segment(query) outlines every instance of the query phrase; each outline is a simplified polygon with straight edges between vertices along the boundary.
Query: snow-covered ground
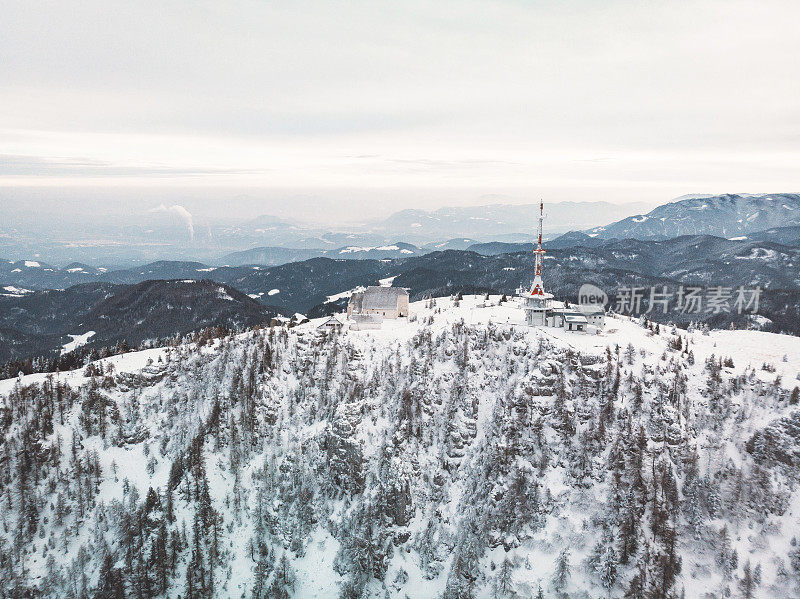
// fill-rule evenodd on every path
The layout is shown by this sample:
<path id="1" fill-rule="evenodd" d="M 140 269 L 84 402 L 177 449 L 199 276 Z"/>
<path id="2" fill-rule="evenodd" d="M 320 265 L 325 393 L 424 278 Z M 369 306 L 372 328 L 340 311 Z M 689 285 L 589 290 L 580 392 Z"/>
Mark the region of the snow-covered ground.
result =
<path id="1" fill-rule="evenodd" d="M 434 316 L 434 323 L 428 326 L 435 332 L 440 332 L 462 320 L 468 325 L 483 326 L 490 324 L 512 328 L 527 335 L 532 342 L 541 336 L 557 344 L 583 352 L 599 355 L 605 353 L 605 347 L 619 345 L 623 350 L 630 343 L 653 354 L 664 350 L 670 336 L 671 327 L 661 325 L 661 335 L 657 336 L 642 328 L 637 319 L 624 316 L 609 316 L 606 320 L 606 327 L 597 334 L 584 334 L 551 327 L 531 328 L 524 325 L 524 314 L 514 299 L 501 304 L 499 296 L 491 296 L 487 302 L 483 296 L 465 296 L 457 308 L 451 298 L 437 298 L 435 308 L 426 308 L 426 301 L 411 302 L 410 315 L 415 322 L 410 322 L 406 319 L 384 320 L 381 330 L 347 332 L 351 335 L 366 336 L 386 341 L 393 340 L 406 341 L 419 331 L 417 323 L 426 317 Z M 737 367 L 746 366 L 756 369 L 764 380 L 775 378 L 776 374 L 793 381 L 800 372 L 800 337 L 749 330 L 713 330 L 704 334 L 701 330 L 690 332 L 680 328 L 680 334 L 689 340 L 698 362 L 712 355 L 732 357 Z M 297 330 L 312 330 L 326 319 L 322 318 L 309 321 Z M 775 374 L 758 370 L 765 363 L 772 363 L 776 368 Z M 333 297 L 348 297 L 353 291 L 348 291 Z M 340 319 L 345 320 L 347 315 L 341 312 Z"/>
<path id="2" fill-rule="evenodd" d="M 155 348 L 141 351 L 115 355 L 96 361 L 95 364 L 101 364 L 105 367 L 111 365 L 116 373 L 138 373 L 150 363 L 164 357 L 169 350 L 165 348 Z M 17 384 L 24 385 L 41 384 L 50 378 L 54 381 L 66 383 L 72 386 L 78 386 L 86 382 L 90 378 L 85 376 L 83 370 L 73 370 L 68 372 L 50 373 L 38 373 L 7 379 L 0 379 L 0 400 L 7 396 Z"/>
<path id="3" fill-rule="evenodd" d="M 91 330 L 83 334 L 72 334 L 68 335 L 72 340 L 62 346 L 61 354 L 63 355 L 72 351 L 86 344 L 90 338 L 95 335 L 95 331 Z"/>
<path id="4" fill-rule="evenodd" d="M 0 295 L 11 297 L 21 297 L 28 294 L 33 293 L 31 290 L 14 286 L 3 286 L 2 289 L 3 293 L 0 293 Z"/>
<path id="5" fill-rule="evenodd" d="M 559 553 L 568 548 L 571 573 L 564 589 L 573 597 L 622 597 L 636 572 L 644 544 L 654 554 L 665 549 L 650 527 L 657 466 L 666 465 L 677 486 L 677 508 L 665 518 L 675 528 L 682 565 L 673 590 L 690 598 L 737 596 L 745 562 L 761 566 L 756 597 L 797 597 L 797 576 L 791 564 L 792 538 L 800 535 L 800 492 L 788 471 L 775 464 L 756 464 L 746 444 L 755 434 L 798 409 L 787 400 L 800 372 L 800 338 L 753 331 L 690 331 L 648 327 L 628 317 L 609 317 L 598 335 L 526 327 L 518 304 L 493 295 L 412 302 L 408 319 L 384 320 L 381 330 L 320 332 L 321 317 L 292 328 L 265 329 L 199 347 L 195 343 L 104 358 L 90 369 L 0 381 L 0 407 L 13 416 L 3 434 L 6 442 L 36 418 L 16 412 L 23 386 L 58 381 L 78 390 L 73 406 L 37 444 L 46 448 L 58 438 L 67 453 L 75 435 L 81 439 L 77 455 L 97 455 L 101 471 L 97 498 L 106 506 L 130 500 L 130 486 L 143 499 L 151 486 L 163 494 L 179 456 L 186 460 L 194 439 L 217 405 L 222 414 L 205 435 L 201 451 L 212 504 L 220 519 L 223 555 L 215 572 L 217 597 L 254 597 L 257 581 L 253 542 L 267 542 L 271 557 L 262 577 L 271 582 L 283 575 L 275 564 L 285 555 L 291 571 L 290 597 L 339 597 L 345 585 L 361 580 L 364 596 L 433 599 L 463 583 L 475 597 L 496 597 L 503 563 L 511 563 L 510 586 L 519 597 L 557 596 L 553 578 Z M 41 532 L 25 542 L 24 560 L 32 581 L 47 579 L 46 553 L 67 579 L 82 547 L 89 553 L 83 568 L 92 589 L 99 577 L 98 538 L 103 537 L 125 569 L 121 543 L 99 504 L 81 519 L 55 526 L 53 508 L 66 476 L 44 469 L 40 493 Z M 614 453 L 634 438 L 645 459 L 638 469 L 646 492 L 637 522 L 640 548 L 628 564 L 617 563 L 610 587 L 588 564 L 597 544 L 618 549 L 619 527 L 613 489 L 619 483 L 626 501 L 635 501 L 630 452 L 616 471 Z M 186 524 L 190 545 L 196 505 L 188 472 L 174 488 L 175 530 Z M 720 505 L 690 526 L 688 463 L 693 454 L 698 460 L 703 511 L 712 499 Z M 191 550 L 183 550 L 167 596 L 183 595 Z M 90 398 L 99 394 L 108 400 L 109 432 L 99 434 Z M 3 517 L 8 531 L 17 530 L 17 491 L 0 488 L 0 502 L 14 507 Z M 711 411 L 711 356 L 719 363 L 721 413 Z M 619 388 L 612 411 L 603 416 L 604 397 L 616 377 Z M 528 488 L 525 503 L 503 503 L 520 488 Z M 724 525 L 730 547 L 719 557 Z M 755 502 L 757 485 L 765 485 L 771 490 Z M 524 505 L 535 506 L 533 516 L 517 513 Z M 469 576 L 458 578 L 458 567 L 468 567 Z M 575 428 L 565 433 L 564 418 Z M 738 565 L 729 565 L 734 548 Z"/>

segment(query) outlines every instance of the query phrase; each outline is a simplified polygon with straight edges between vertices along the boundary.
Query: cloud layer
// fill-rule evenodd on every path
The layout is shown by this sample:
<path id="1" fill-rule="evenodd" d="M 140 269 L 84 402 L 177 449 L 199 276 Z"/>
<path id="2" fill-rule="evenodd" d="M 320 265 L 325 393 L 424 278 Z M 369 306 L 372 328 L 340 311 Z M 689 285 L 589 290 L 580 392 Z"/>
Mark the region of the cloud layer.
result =
<path id="1" fill-rule="evenodd" d="M 665 2 L 339 2 L 280 3 L 245 0 L 217 3 L 87 1 L 77 4 L 13 0 L 4 5 L 0 37 L 0 186 L 141 185 L 152 181 L 181 188 L 202 175 L 205 184 L 221 188 L 285 190 L 283 197 L 316 189 L 346 198 L 355 189 L 394 189 L 406 201 L 418 201 L 422 192 L 433 203 L 468 193 L 561 194 L 557 199 L 663 199 L 693 191 L 796 190 L 800 147 L 800 78 L 798 72 L 800 4 L 793 0 Z M 360 202 L 345 203 L 344 209 L 353 213 Z"/>

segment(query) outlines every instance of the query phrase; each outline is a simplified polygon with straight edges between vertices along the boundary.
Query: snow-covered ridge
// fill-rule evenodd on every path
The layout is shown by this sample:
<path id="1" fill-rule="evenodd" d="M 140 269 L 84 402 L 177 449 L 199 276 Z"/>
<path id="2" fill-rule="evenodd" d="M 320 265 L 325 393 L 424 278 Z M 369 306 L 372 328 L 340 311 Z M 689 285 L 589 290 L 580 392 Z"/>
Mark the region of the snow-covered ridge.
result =
<path id="1" fill-rule="evenodd" d="M 379 251 L 396 251 L 400 249 L 398 245 L 383 245 L 385 246 L 365 247 L 353 246 L 349 246 L 340 250 L 340 254 L 359 252 L 369 252 L 374 250 Z"/>
<path id="2" fill-rule="evenodd" d="M 800 338 L 749 331 L 683 331 L 612 317 L 600 336 L 522 327 L 520 309 L 498 297 L 471 296 L 412 303 L 410 319 L 386 320 L 381 330 L 320 332 L 321 318 L 293 328 L 260 329 L 217 341 L 193 340 L 178 346 L 105 358 L 84 370 L 0 381 L 3 446 L 16 448 L 0 465 L 0 477 L 13 483 L 0 488 L 7 530 L 0 529 L 0 547 L 9 547 L 14 535 L 25 551 L 11 553 L 26 585 L 59 597 L 73 584 L 91 595 L 100 584 L 142 585 L 142 575 L 164 596 L 186 596 L 200 576 L 215 597 L 264 596 L 275 585 L 292 597 L 339 597 L 350 588 L 355 596 L 432 598 L 459 596 L 490 597 L 504 587 L 523 597 L 567 592 L 572 597 L 623 596 L 643 567 L 648 576 L 643 585 L 661 584 L 656 564 L 670 564 L 669 587 L 691 598 L 738 588 L 748 564 L 751 580 L 758 570 L 758 596 L 794 597 L 792 538 L 800 508 L 800 489 L 789 484 L 790 471 L 772 460 L 768 442 L 748 451 L 748 441 L 762 431 L 792 417 L 791 391 L 800 368 Z M 28 479 L 4 477 L 24 458 L 30 460 Z M 165 558 L 144 565 L 165 537 Z"/>
<path id="3" fill-rule="evenodd" d="M 598 335 L 579 335 L 552 328 L 536 329 L 524 326 L 521 311 L 513 299 L 501 305 L 497 295 L 487 301 L 481 296 L 466 296 L 456 308 L 447 298 L 437 298 L 435 308 L 427 308 L 428 300 L 411 303 L 410 307 L 413 323 L 405 319 L 385 321 L 381 331 L 346 332 L 351 338 L 374 337 L 385 340 L 391 339 L 406 340 L 418 332 L 421 320 L 434 314 L 440 317 L 435 323 L 424 327 L 441 331 L 461 321 L 470 326 L 505 326 L 536 339 L 543 337 L 551 341 L 580 351 L 599 355 L 610 345 L 645 344 L 655 351 L 664 344 L 664 336 L 655 338 L 659 343 L 653 345 L 654 338 L 643 330 L 637 320 L 622 316 L 610 316 L 607 329 Z M 746 361 L 749 366 L 756 367 L 765 362 L 777 362 L 779 375 L 793 379 L 800 371 L 800 337 L 749 330 L 712 330 L 703 334 L 698 330 L 690 334 L 680 328 L 681 334 L 691 339 L 697 359 L 714 354 L 738 357 Z M 117 368 L 123 366 L 130 371 L 135 370 L 141 362 L 134 357 L 140 353 L 150 358 L 154 350 L 146 350 L 108 358 Z M 292 330 L 294 334 L 314 331 L 327 317 L 310 320 Z M 362 288 L 355 288 L 327 298 L 328 303 L 347 297 Z M 22 382 L 42 380 L 45 375 L 35 374 L 21 377 Z M 7 392 L 9 379 L 0 381 L 0 393 Z M 379 283 L 389 286 L 395 277 L 388 277 Z M 339 314 L 339 319 L 346 322 L 346 314 Z M 217 291 L 221 294 L 226 291 L 221 286 Z M 273 289 L 268 294 L 273 295 L 278 291 Z M 76 340 L 86 335 L 75 335 Z"/>

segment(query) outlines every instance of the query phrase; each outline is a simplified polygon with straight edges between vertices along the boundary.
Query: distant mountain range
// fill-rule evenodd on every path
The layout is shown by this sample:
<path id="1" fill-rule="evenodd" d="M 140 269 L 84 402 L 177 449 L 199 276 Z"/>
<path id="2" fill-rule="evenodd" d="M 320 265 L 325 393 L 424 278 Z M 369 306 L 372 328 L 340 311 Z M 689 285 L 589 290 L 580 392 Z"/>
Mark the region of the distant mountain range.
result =
<path id="1" fill-rule="evenodd" d="M 134 269 L 80 275 L 100 280 L 59 291 L 28 291 L 4 282 L 0 285 L 0 356 L 57 348 L 67 341 L 66 334 L 80 335 L 95 329 L 96 335 L 92 342 L 106 344 L 123 338 L 132 344 L 148 338 L 195 330 L 211 324 L 240 325 L 264 321 L 277 313 L 321 315 L 343 309 L 351 289 L 393 278 L 393 285 L 408 288 L 414 298 L 464 292 L 490 291 L 511 294 L 532 277 L 533 259 L 529 246 L 491 249 L 480 243 L 475 249 L 485 251 L 446 250 L 408 258 L 348 260 L 321 257 L 277 266 L 211 267 L 195 262 L 158 262 Z M 619 287 L 688 284 L 751 288 L 757 285 L 766 290 L 761 313 L 769 319 L 774 330 L 800 332 L 800 248 L 765 240 L 734 240 L 702 235 L 655 241 L 627 239 L 605 241 L 589 237 L 592 246 L 550 247 L 546 255 L 544 276 L 547 289 L 564 298 L 576 298 L 580 285 L 588 281 L 606 290 L 612 296 Z M 26 268 L 59 278 L 61 273 L 42 264 Z M 585 242 L 581 235 L 571 235 L 565 241 Z M 787 236 L 789 232 L 775 230 L 772 236 Z M 697 314 L 695 319 L 708 319 L 713 315 Z M 677 320 L 687 318 L 679 314 L 669 316 Z M 490 250 L 511 249 L 511 253 Z"/>
<path id="2" fill-rule="evenodd" d="M 547 251 L 555 249 L 561 249 L 580 246 L 585 247 L 597 247 L 603 245 L 606 241 L 602 239 L 589 236 L 585 233 L 578 231 L 572 231 L 551 240 L 547 241 L 543 244 Z M 534 242 L 522 243 L 496 242 L 478 243 L 474 244 L 466 249 L 485 255 L 495 255 L 507 253 L 513 253 L 522 251 L 530 252 L 534 249 Z"/>
<path id="3" fill-rule="evenodd" d="M 237 223 L 192 221 L 187 211 L 169 209 L 116 223 L 69 223 L 37 228 L 36 223 L 0 223 L 0 254 L 15 260 L 26 259 L 52 263 L 81 262 L 75 268 L 147 263 L 160 259 L 198 261 L 210 264 L 235 266 L 251 264 L 274 265 L 321 256 L 343 255 L 352 247 L 350 258 L 372 258 L 382 251 L 385 259 L 402 258 L 403 248 L 417 255 L 434 250 L 463 249 L 480 242 L 523 243 L 533 241 L 536 234 L 538 203 L 519 205 L 500 204 L 466 207 L 448 207 L 432 210 L 404 209 L 386 218 L 357 225 L 337 227 L 311 226 L 268 215 Z M 546 232 L 550 237 L 580 230 L 595 238 L 661 239 L 690 234 L 710 234 L 726 237 L 738 237 L 769 229 L 800 225 L 800 195 L 788 193 L 770 194 L 730 194 L 715 196 L 689 196 L 644 213 L 647 204 L 615 204 L 604 201 L 545 203 Z M 399 250 L 380 250 L 397 245 Z M 71 282 L 77 277 L 66 277 L 65 282 Z"/>
<path id="4" fill-rule="evenodd" d="M 414 243 L 424 243 L 439 239 L 457 238 L 462 236 L 480 240 L 521 241 L 533 239 L 536 234 L 539 211 L 539 202 L 529 204 L 517 205 L 500 204 L 470 207 L 446 207 L 431 211 L 412 209 L 403 210 L 372 226 L 372 230 Z M 642 203 L 630 204 L 614 204 L 597 200 L 597 202 L 569 202 L 547 203 L 545 207 L 547 229 L 550 234 L 557 234 L 622 218 L 647 205 Z"/>
<path id="5" fill-rule="evenodd" d="M 335 259 L 354 259 L 358 260 L 369 259 L 393 259 L 428 253 L 424 250 L 411 244 L 402 242 L 397 242 L 374 246 L 349 245 L 333 249 L 299 249 L 276 247 L 259 247 L 239 252 L 228 254 L 216 261 L 221 264 L 233 266 L 250 265 L 265 265 L 272 266 L 318 257 L 329 257 Z"/>
<path id="6" fill-rule="evenodd" d="M 605 289 L 626 285 L 640 284 L 639 279 L 713 286 L 757 285 L 770 289 L 800 289 L 800 247 L 783 246 L 772 242 L 738 242 L 710 236 L 687 236 L 663 241 L 613 240 L 599 247 L 578 247 L 549 250 L 545 257 L 545 285 L 560 295 L 576 296 L 581 283 L 600 281 Z M 532 277 L 533 257 L 528 250 L 515 253 L 483 255 L 472 252 L 448 252 L 431 254 L 405 262 L 402 273 L 394 281 L 394 285 L 408 287 L 416 294 L 442 294 L 447 286 L 467 285 L 509 293 Z M 425 273 L 431 274 L 428 281 Z"/>
<path id="7" fill-rule="evenodd" d="M 158 261 L 130 268 L 113 270 L 74 262 L 62 268 L 38 260 L 0 261 L 0 295 L 15 295 L 38 289 L 63 289 L 80 283 L 97 282 L 131 284 L 150 279 L 197 279 L 208 278 L 219 281 L 250 280 L 253 271 L 317 257 L 327 257 L 339 260 L 399 260 L 451 249 L 473 251 L 486 256 L 532 250 L 532 242 L 515 243 L 495 241 L 482 243 L 466 236 L 421 246 L 400 242 L 379 246 L 343 246 L 328 250 L 270 247 L 261 247 L 225 255 L 210 264 L 193 261 Z M 796 195 L 780 194 L 769 198 L 734 196 L 692 198 L 671 204 L 672 222 L 681 222 L 696 215 L 709 228 L 723 221 L 713 206 L 720 206 L 723 213 L 730 214 L 733 205 L 750 206 L 750 222 L 775 222 L 781 217 L 791 221 L 795 208 L 800 215 L 800 201 Z M 545 242 L 547 251 L 575 247 L 596 248 L 605 246 L 614 239 L 638 235 L 643 229 L 625 229 L 635 219 L 637 227 L 647 222 L 664 224 L 657 210 L 645 216 L 620 221 L 601 230 L 593 229 L 588 232 L 572 231 Z M 800 224 L 765 229 L 732 236 L 730 240 L 742 244 L 749 242 L 773 242 L 786 246 L 800 246 Z M 640 235 L 645 240 L 662 240 L 671 237 L 663 232 L 656 235 Z M 778 216 L 764 214 L 768 209 L 779 210 Z M 248 293 L 262 293 L 264 289 L 250 289 Z M 648 231 L 653 232 L 660 229 L 653 223 Z"/>
<path id="8" fill-rule="evenodd" d="M 530 254 L 532 243 L 472 243 L 467 250 L 428 251 L 409 244 L 372 248 L 352 247 L 321 257 L 271 266 L 267 264 L 215 267 L 200 262 L 160 261 L 133 268 L 112 271 L 76 264 L 61 269 L 36 261 L 0 262 L 0 295 L 19 296 L 38 289 L 57 289 L 88 282 L 134 284 L 149 280 L 211 280 L 229 284 L 259 300 L 293 311 L 307 310 L 326 297 L 356 285 L 405 272 L 419 264 L 427 264 L 426 256 L 441 261 L 442 255 L 452 251 L 489 256 L 520 253 Z M 567 255 L 572 264 L 595 265 L 604 268 L 619 268 L 674 278 L 681 277 L 710 282 L 713 277 L 735 268 L 741 280 L 746 273 L 750 281 L 775 288 L 783 286 L 793 287 L 800 248 L 800 227 L 780 227 L 730 239 L 707 235 L 687 236 L 664 240 L 605 239 L 578 232 L 571 232 L 546 243 L 547 261 Z M 255 252 L 241 257 L 241 261 L 260 256 Z"/>
<path id="9" fill-rule="evenodd" d="M 732 194 L 692 197 L 660 206 L 648 213 L 628 217 L 609 225 L 594 227 L 586 232 L 591 236 L 603 238 L 665 239 L 686 235 L 706 234 L 729 238 L 745 237 L 752 233 L 774 228 L 800 225 L 800 194 L 786 193 L 771 194 Z"/>
<path id="10" fill-rule="evenodd" d="M 70 336 L 95 331 L 88 344 L 109 344 L 125 339 L 128 343 L 195 330 L 211 325 L 242 326 L 264 321 L 277 314 L 326 314 L 343 308 L 351 289 L 392 279 L 394 285 L 408 288 L 414 298 L 466 291 L 492 291 L 510 294 L 532 277 L 532 240 L 479 242 L 474 235 L 452 236 L 445 221 L 475 220 L 490 228 L 508 218 L 523 218 L 530 207 L 496 207 L 479 218 L 472 208 L 436 211 L 421 219 L 420 211 L 404 211 L 391 218 L 386 226 L 435 229 L 446 240 L 417 245 L 402 241 L 364 245 L 352 240 L 327 248 L 265 246 L 223 255 L 213 262 L 161 260 L 130 268 L 116 269 L 73 263 L 61 268 L 37 259 L 0 261 L 0 358 L 52 351 L 69 341 Z M 760 287 L 766 290 L 761 312 L 769 329 L 800 333 L 800 194 L 729 195 L 688 197 L 641 215 L 584 231 L 570 231 L 546 242 L 545 285 L 562 298 L 575 297 L 582 282 L 592 282 L 612 295 L 618 287 L 685 284 Z M 249 235 L 276 228 L 286 232 L 286 223 L 263 218 L 253 222 Z M 698 315 L 721 325 L 723 316 Z"/>
<path id="11" fill-rule="evenodd" d="M 434 211 L 418 210 L 403 210 L 384 219 L 346 226 L 309 225 L 269 215 L 241 221 L 214 221 L 196 219 L 181 205 L 151 210 L 139 215 L 96 222 L 49 216 L 18 220 L 0 219 L 0 255 L 16 260 L 29 258 L 61 265 L 68 262 L 79 262 L 108 268 L 160 260 L 196 260 L 216 264 L 244 264 L 263 254 L 255 263 L 270 264 L 314 257 L 302 251 L 317 250 L 313 255 L 324 255 L 350 247 L 377 248 L 404 242 L 418 247 L 437 246 L 441 249 L 463 249 L 455 240 L 468 238 L 471 243 L 486 241 L 527 241 L 535 235 L 537 204 L 525 205 L 496 205 L 442 208 Z M 648 205 L 640 203 L 623 205 L 601 202 L 564 202 L 547 204 L 548 232 L 554 234 L 610 222 L 644 209 Z M 254 252 L 250 257 L 235 258 L 238 252 Z M 271 248 L 287 248 L 283 255 Z M 233 254 L 232 261 L 219 260 Z"/>

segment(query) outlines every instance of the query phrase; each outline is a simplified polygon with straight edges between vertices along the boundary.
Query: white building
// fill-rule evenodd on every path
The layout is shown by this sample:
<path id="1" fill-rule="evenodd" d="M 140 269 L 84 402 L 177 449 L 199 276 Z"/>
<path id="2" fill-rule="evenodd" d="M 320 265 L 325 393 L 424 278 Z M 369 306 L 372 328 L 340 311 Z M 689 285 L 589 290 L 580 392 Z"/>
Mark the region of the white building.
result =
<path id="1" fill-rule="evenodd" d="M 588 324 L 595 326 L 601 329 L 604 328 L 605 322 L 605 312 L 603 309 L 596 307 L 590 308 L 582 307 L 581 312 L 587 318 Z"/>
<path id="2" fill-rule="evenodd" d="M 395 287 L 371 286 L 362 291 L 353 293 L 348 303 L 347 314 L 349 320 L 354 314 L 369 315 L 378 315 L 383 318 L 394 319 L 401 317 L 407 317 L 409 313 L 409 295 L 407 290 Z"/>
<path id="3" fill-rule="evenodd" d="M 524 310 L 527 324 L 531 326 L 556 326 L 546 322 L 549 314 L 552 319 L 553 305 L 553 295 L 548 293 L 534 293 L 533 290 L 521 291 L 520 296 L 522 300 Z"/>
<path id="4" fill-rule="evenodd" d="M 367 314 L 355 313 L 348 317 L 350 321 L 349 329 L 354 331 L 369 330 L 374 330 L 381 329 L 383 318 L 380 314 Z"/>
<path id="5" fill-rule="evenodd" d="M 542 246 L 543 205 L 540 201 L 540 211 L 538 237 L 538 246 L 532 251 L 535 255 L 535 275 L 529 289 L 520 288 L 519 295 L 522 307 L 525 312 L 525 321 L 529 326 L 552 327 L 578 332 L 588 332 L 592 329 L 602 329 L 604 325 L 605 313 L 601 308 L 593 307 L 589 310 L 569 308 L 565 303 L 555 301 L 553 295 L 544 291 L 544 286 L 542 277 L 543 263 L 543 256 L 546 252 Z"/>
<path id="6" fill-rule="evenodd" d="M 318 326 L 316 330 L 335 330 L 339 329 L 343 326 L 342 322 L 338 320 L 335 316 L 331 316 Z"/>
<path id="7" fill-rule="evenodd" d="M 561 317 L 560 327 L 569 331 L 584 332 L 588 332 L 588 322 L 586 317 L 582 314 L 578 312 L 570 312 L 565 310 L 562 312 L 555 312 L 554 317 L 556 318 Z"/>

